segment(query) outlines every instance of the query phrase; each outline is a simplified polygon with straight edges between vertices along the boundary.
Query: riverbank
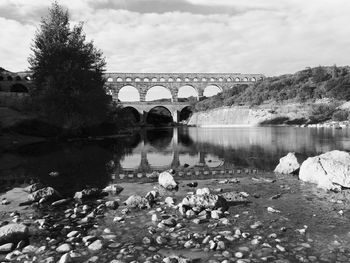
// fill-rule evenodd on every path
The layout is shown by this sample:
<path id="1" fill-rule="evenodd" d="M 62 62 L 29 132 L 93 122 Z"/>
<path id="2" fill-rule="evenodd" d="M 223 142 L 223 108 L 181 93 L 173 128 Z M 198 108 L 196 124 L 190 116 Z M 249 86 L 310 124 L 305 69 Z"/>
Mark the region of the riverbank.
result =
<path id="1" fill-rule="evenodd" d="M 349 246 L 350 240 L 348 233 L 350 229 L 347 223 L 350 216 L 347 210 L 350 201 L 349 190 L 338 193 L 328 193 L 309 184 L 300 182 L 295 176 L 280 176 L 271 173 L 228 176 L 228 180 L 215 178 L 210 178 L 203 180 L 187 181 L 175 176 L 180 185 L 177 191 L 162 190 L 157 183 L 121 183 L 117 185 L 124 190 L 119 194 L 111 193 L 106 197 L 93 198 L 81 200 L 68 200 L 57 206 L 50 203 L 34 204 L 28 207 L 18 206 L 20 202 L 27 201 L 27 194 L 23 192 L 24 187 L 11 190 L 1 196 L 11 203 L 0 206 L 0 222 L 10 222 L 23 223 L 29 226 L 30 234 L 28 243 L 10 253 L 4 254 L 0 257 L 15 260 L 31 260 L 35 258 L 37 262 L 70 262 L 67 258 L 76 262 L 176 262 L 170 259 L 177 257 L 187 260 L 178 262 L 269 262 L 279 260 L 278 262 L 345 262 L 350 256 Z M 198 215 L 182 215 L 178 205 L 185 196 L 207 186 L 214 195 L 221 195 L 225 193 L 240 193 L 246 197 L 247 202 L 231 204 L 225 212 L 198 220 Z M 142 209 L 128 207 L 123 203 L 132 195 L 146 196 L 151 190 L 159 193 L 151 207 Z M 107 205 L 111 201 L 119 203 L 118 208 Z"/>
<path id="2" fill-rule="evenodd" d="M 343 101 L 325 100 L 318 100 L 302 103 L 288 102 L 290 103 L 269 103 L 256 106 L 240 106 L 222 107 L 205 111 L 194 112 L 188 121 L 188 125 L 200 127 L 243 127 L 273 125 L 279 125 L 311 127 L 321 126 L 324 127 L 345 127 L 349 125 L 347 117 L 349 113 L 349 104 Z"/>

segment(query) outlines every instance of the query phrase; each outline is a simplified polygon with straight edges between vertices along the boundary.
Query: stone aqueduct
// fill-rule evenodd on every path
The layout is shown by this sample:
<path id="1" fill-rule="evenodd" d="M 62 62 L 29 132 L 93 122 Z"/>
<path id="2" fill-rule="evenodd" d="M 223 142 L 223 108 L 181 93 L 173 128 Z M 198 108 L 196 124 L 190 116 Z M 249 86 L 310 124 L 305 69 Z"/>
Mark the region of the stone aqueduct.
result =
<path id="1" fill-rule="evenodd" d="M 251 84 L 257 81 L 260 81 L 264 79 L 264 75 L 260 74 L 220 73 L 106 73 L 105 75 L 107 80 L 106 85 L 109 89 L 114 99 L 118 100 L 119 91 L 126 86 L 132 86 L 137 89 L 140 95 L 140 102 L 146 101 L 146 94 L 153 86 L 163 86 L 171 92 L 173 102 L 178 102 L 178 92 L 181 87 L 186 86 L 192 86 L 196 91 L 199 98 L 203 97 L 204 89 L 210 85 L 217 86 L 222 91 L 227 90 L 238 84 Z"/>
<path id="2" fill-rule="evenodd" d="M 105 84 L 107 92 L 112 96 L 113 100 L 117 102 L 125 108 L 130 108 L 137 111 L 140 116 L 140 120 L 146 121 L 148 113 L 154 108 L 158 107 L 162 107 L 168 110 L 172 117 L 174 122 L 178 122 L 179 113 L 185 108 L 189 106 L 189 102 L 178 102 L 178 96 L 179 90 L 185 86 L 190 86 L 196 91 L 198 100 L 202 97 L 207 86 L 215 86 L 221 91 L 228 90 L 234 86 L 240 84 L 252 84 L 265 78 L 265 76 L 261 74 L 222 73 L 105 73 L 106 84 Z M 31 72 L 19 72 L 17 73 L 5 72 L 5 74 L 0 72 L 0 91 L 5 92 L 13 92 L 22 93 L 30 91 L 33 85 Z M 154 86 L 160 86 L 170 91 L 171 95 L 171 101 L 146 101 L 146 95 Z M 120 90 L 127 86 L 131 86 L 138 90 L 140 101 L 126 102 L 119 102 L 118 97 Z"/>

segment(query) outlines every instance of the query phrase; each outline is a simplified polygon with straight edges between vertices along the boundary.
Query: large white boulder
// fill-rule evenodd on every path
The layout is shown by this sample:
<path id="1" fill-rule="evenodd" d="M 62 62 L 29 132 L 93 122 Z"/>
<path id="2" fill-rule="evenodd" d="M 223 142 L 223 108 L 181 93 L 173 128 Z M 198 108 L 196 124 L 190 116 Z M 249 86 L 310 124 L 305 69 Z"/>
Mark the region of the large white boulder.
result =
<path id="1" fill-rule="evenodd" d="M 158 181 L 159 185 L 160 185 L 165 188 L 170 190 L 175 188 L 177 187 L 177 183 L 175 181 L 173 177 L 169 172 L 166 171 L 159 174 Z"/>
<path id="2" fill-rule="evenodd" d="M 317 184 L 321 188 L 329 190 L 334 189 L 340 190 L 340 186 L 350 188 L 350 154 L 346 152 L 342 151 L 335 150 L 317 156 L 308 158 L 307 160 L 303 162 L 300 168 L 299 175 L 300 180 Z"/>
<path id="3" fill-rule="evenodd" d="M 295 153 L 291 152 L 285 156 L 281 158 L 280 157 L 279 163 L 276 167 L 274 171 L 274 172 L 284 174 L 291 174 L 297 172 L 300 167 L 300 164 L 297 157 L 296 157 Z"/>

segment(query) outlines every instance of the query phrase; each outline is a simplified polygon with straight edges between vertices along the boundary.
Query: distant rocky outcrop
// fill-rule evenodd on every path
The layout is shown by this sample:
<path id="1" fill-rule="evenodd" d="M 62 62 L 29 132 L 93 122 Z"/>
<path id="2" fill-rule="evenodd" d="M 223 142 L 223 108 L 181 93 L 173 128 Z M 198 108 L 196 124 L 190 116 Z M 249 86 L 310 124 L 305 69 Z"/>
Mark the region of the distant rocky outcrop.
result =
<path id="1" fill-rule="evenodd" d="M 307 182 L 314 183 L 318 185 L 318 187 L 328 190 L 339 190 L 343 187 L 350 188 L 350 154 L 346 152 L 342 151 L 335 150 L 317 156 L 308 158 L 307 160 L 303 162 L 300 168 L 299 175 L 300 180 Z"/>

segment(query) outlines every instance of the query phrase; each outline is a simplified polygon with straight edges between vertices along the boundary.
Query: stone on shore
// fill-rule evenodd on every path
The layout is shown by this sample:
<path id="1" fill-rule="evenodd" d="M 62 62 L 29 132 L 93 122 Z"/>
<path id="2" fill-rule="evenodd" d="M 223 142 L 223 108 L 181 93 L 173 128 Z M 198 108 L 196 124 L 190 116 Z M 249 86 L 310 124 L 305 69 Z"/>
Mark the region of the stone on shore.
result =
<path id="1" fill-rule="evenodd" d="M 7 244 L 0 245 L 0 253 L 8 253 L 12 251 L 14 247 L 14 244 L 12 243 L 5 243 Z"/>
<path id="2" fill-rule="evenodd" d="M 0 244 L 12 243 L 16 243 L 20 242 L 20 241 L 28 238 L 29 234 L 29 232 L 28 227 L 23 224 L 19 224 L 13 223 L 12 224 L 8 224 L 1 227 L 0 228 Z"/>
<path id="3" fill-rule="evenodd" d="M 295 153 L 291 152 L 285 156 L 281 158 L 280 157 L 279 163 L 276 167 L 274 171 L 274 172 L 284 174 L 290 174 L 297 173 L 300 167 L 300 164 L 297 157 Z"/>
<path id="4" fill-rule="evenodd" d="M 206 194 L 204 195 L 189 195 L 185 197 L 182 201 L 181 205 L 183 206 L 187 206 L 192 208 L 194 207 L 198 207 L 202 209 L 208 209 L 206 208 L 213 209 L 222 207 L 223 208 L 227 208 L 227 201 L 222 197 L 217 195 L 211 194 Z"/>
<path id="5" fill-rule="evenodd" d="M 246 194 L 244 192 L 240 192 L 232 191 L 231 192 L 227 192 L 219 195 L 227 201 L 229 202 L 240 203 L 244 203 L 248 202 L 248 200 Z"/>
<path id="6" fill-rule="evenodd" d="M 116 184 L 111 184 L 113 185 L 109 185 L 102 190 L 104 192 L 110 193 L 114 195 L 118 195 L 120 193 L 124 190 L 124 188 Z"/>
<path id="7" fill-rule="evenodd" d="M 138 195 L 132 195 L 124 202 L 127 207 L 130 208 L 146 208 L 150 206 L 149 201 L 145 198 Z"/>
<path id="8" fill-rule="evenodd" d="M 54 199 L 60 197 L 60 195 L 56 190 L 51 187 L 45 187 L 41 189 L 40 189 L 29 194 L 28 199 L 29 201 L 36 202 L 43 199 L 44 200 Z"/>
<path id="9" fill-rule="evenodd" d="M 169 172 L 166 171 L 159 174 L 158 181 L 159 185 L 160 185 L 165 188 L 169 190 L 175 189 L 177 187 L 177 183 L 175 181 L 173 177 Z"/>
<path id="10" fill-rule="evenodd" d="M 300 168 L 299 175 L 299 179 L 303 181 L 317 184 L 318 187 L 328 190 L 340 190 L 342 186 L 348 188 L 350 187 L 350 154 L 346 152 L 342 151 L 335 150 L 317 156 L 308 158 L 307 160 L 303 162 Z"/>
<path id="11" fill-rule="evenodd" d="M 98 188 L 90 188 L 88 189 L 84 189 L 81 191 L 76 192 L 74 196 L 74 199 L 77 199 L 92 198 L 101 196 L 102 191 Z"/>
<path id="12" fill-rule="evenodd" d="M 42 183 L 33 183 L 35 184 L 30 185 L 23 190 L 27 192 L 29 193 L 32 193 L 45 187 L 44 186 Z"/>

